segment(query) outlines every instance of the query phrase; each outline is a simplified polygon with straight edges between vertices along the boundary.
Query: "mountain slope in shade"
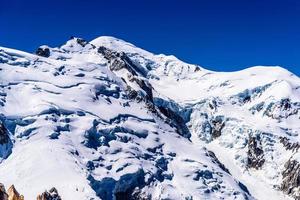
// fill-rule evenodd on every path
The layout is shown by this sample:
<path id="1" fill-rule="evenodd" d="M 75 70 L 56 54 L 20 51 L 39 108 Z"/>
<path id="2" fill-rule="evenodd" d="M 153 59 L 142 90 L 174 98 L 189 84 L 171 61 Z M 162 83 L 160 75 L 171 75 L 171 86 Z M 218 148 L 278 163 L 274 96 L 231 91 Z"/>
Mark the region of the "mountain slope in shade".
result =
<path id="1" fill-rule="evenodd" d="M 173 56 L 155 55 L 119 39 L 103 36 L 89 42 L 79 38 L 72 38 L 60 47 L 52 48 L 45 45 L 38 48 L 36 55 L 2 47 L 0 49 L 0 117 L 1 121 L 0 142 L 0 181 L 7 187 L 13 184 L 26 199 L 35 199 L 37 195 L 53 187 L 57 188 L 62 199 L 82 200 L 87 199 L 259 199 L 300 199 L 298 178 L 299 174 L 300 160 L 298 155 L 300 124 L 300 79 L 283 68 L 258 66 L 236 72 L 212 72 L 196 65 L 184 63 Z"/>

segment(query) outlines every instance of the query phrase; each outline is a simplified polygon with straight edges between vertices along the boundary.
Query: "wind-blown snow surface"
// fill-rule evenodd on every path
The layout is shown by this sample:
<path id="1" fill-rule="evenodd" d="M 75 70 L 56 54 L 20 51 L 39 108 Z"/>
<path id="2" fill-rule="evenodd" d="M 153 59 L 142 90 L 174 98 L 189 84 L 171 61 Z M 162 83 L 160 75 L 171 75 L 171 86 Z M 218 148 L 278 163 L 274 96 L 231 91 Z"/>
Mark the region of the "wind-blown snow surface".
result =
<path id="1" fill-rule="evenodd" d="M 100 37 L 90 42 L 75 37 L 59 48 L 41 47 L 39 56 L 7 48 L 0 47 L 0 106 L 1 120 L 9 132 L 9 136 L 13 144 L 11 154 L 5 157 L 0 146 L 0 179 L 7 187 L 12 184 L 28 199 L 35 199 L 38 194 L 54 186 L 65 200 L 104 199 L 236 199 L 289 199 L 282 191 L 284 165 L 289 159 L 300 160 L 297 151 L 286 149 L 281 142 L 283 137 L 295 145 L 299 139 L 300 78 L 279 67 L 254 67 L 239 72 L 223 73 L 208 71 L 198 66 L 184 63 L 173 56 L 155 55 L 116 38 L 108 37 Z M 251 154 L 250 138 L 255 138 L 254 153 Z M 291 191 L 289 196 L 296 196 Z"/>

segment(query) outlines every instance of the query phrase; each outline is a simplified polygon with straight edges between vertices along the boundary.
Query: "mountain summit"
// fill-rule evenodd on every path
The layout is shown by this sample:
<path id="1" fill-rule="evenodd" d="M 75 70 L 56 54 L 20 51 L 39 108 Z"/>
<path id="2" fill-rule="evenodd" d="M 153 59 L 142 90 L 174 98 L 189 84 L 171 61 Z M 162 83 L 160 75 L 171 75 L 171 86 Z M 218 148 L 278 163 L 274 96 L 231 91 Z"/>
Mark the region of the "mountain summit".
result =
<path id="1" fill-rule="evenodd" d="M 300 78 L 281 67 L 268 67 L 258 66 L 235 72 L 216 72 L 207 70 L 197 65 L 185 63 L 173 56 L 156 55 L 117 38 L 102 36 L 90 42 L 80 38 L 73 37 L 62 46 L 53 48 L 46 45 L 41 46 L 32 54 L 0 46 L 0 181 L 6 188 L 13 184 L 26 199 L 44 198 L 70 200 L 97 200 L 149 199 L 161 200 L 173 199 L 177 200 L 220 199 L 300 199 L 300 155 L 298 151 L 300 146 Z"/>

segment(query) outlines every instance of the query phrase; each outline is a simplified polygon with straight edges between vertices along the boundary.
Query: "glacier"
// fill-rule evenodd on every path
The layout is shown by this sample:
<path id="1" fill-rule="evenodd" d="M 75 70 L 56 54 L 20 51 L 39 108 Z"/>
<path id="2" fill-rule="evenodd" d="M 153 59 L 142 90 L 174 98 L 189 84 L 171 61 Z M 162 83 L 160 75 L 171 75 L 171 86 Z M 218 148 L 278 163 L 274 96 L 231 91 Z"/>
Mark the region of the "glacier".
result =
<path id="1" fill-rule="evenodd" d="M 117 38 L 102 36 L 90 41 L 73 37 L 60 47 L 40 46 L 34 54 L 8 48 L 0 47 L 0 180 L 7 188 L 13 184 L 26 199 L 33 199 L 46 190 L 55 187 L 64 200 L 172 199 L 194 200 L 203 199 L 300 199 L 300 156 L 299 152 L 300 114 L 300 78 L 281 67 L 272 67 L 258 66 L 235 72 L 214 72 L 197 65 L 185 63 L 174 56 L 156 55 Z"/>

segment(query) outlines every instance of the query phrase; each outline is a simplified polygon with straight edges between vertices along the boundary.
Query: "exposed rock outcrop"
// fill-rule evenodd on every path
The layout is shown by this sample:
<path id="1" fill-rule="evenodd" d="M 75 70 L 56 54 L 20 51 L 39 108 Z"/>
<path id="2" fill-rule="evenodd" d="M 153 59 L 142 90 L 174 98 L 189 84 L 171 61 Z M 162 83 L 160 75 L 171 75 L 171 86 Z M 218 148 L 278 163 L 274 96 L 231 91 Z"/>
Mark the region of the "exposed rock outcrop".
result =
<path id="1" fill-rule="evenodd" d="M 48 191 L 43 192 L 41 195 L 38 195 L 37 200 L 62 200 L 59 194 L 58 193 L 57 189 L 54 187 L 52 188 Z"/>
<path id="2" fill-rule="evenodd" d="M 9 197 L 8 196 L 8 200 L 24 200 L 24 196 L 19 194 L 14 185 L 12 185 L 8 190 L 7 192 Z"/>
<path id="3" fill-rule="evenodd" d="M 214 118 L 211 122 L 211 131 L 212 139 L 214 139 L 220 136 L 221 136 L 221 132 L 222 130 L 225 126 L 225 122 L 222 116 L 218 116 Z"/>
<path id="4" fill-rule="evenodd" d="M 280 189 L 287 194 L 292 196 L 293 197 L 297 200 L 300 200 L 300 164 L 298 161 L 289 159 L 284 166 L 285 168 L 282 174 L 283 177 L 281 187 Z"/>
<path id="5" fill-rule="evenodd" d="M 128 70 L 132 75 L 138 75 L 138 73 L 142 75 L 145 75 L 145 72 L 144 72 L 132 62 L 128 56 L 123 52 L 116 52 L 106 48 L 106 47 L 101 46 L 98 50 L 98 53 L 101 53 L 108 61 L 110 65 L 109 66 L 110 70 L 112 71 L 116 71 L 120 70 L 124 68 Z"/>
<path id="6" fill-rule="evenodd" d="M 177 130 L 179 134 L 187 138 L 190 138 L 191 136 L 191 134 L 188 128 L 185 123 L 184 119 L 178 114 L 170 109 L 166 107 L 161 106 L 160 108 L 159 106 L 159 110 L 166 116 L 168 121 L 166 122 L 172 126 L 176 127 Z"/>
<path id="7" fill-rule="evenodd" d="M 98 48 L 98 53 L 102 54 L 103 55 L 105 59 L 107 59 L 109 63 L 109 67 L 111 71 L 118 71 L 122 69 L 126 69 L 129 73 L 127 77 L 130 82 L 133 82 L 138 85 L 141 89 L 142 90 L 138 91 L 133 90 L 128 84 L 127 93 L 129 99 L 134 99 L 138 101 L 138 102 L 143 101 L 144 101 L 151 112 L 155 112 L 154 106 L 153 103 L 153 97 L 152 88 L 151 84 L 147 81 L 139 77 L 140 74 L 143 78 L 144 77 L 146 76 L 146 72 L 141 68 L 134 64 L 134 62 L 123 52 L 117 52 L 109 49 L 105 47 L 102 46 Z M 126 83 L 125 79 L 123 78 L 124 82 Z"/>
<path id="8" fill-rule="evenodd" d="M 151 85 L 147 82 L 141 79 L 136 76 L 129 75 L 131 76 L 128 77 L 129 81 L 137 83 L 142 90 L 146 93 L 146 97 L 145 95 L 146 101 L 154 102 L 153 101 L 153 96 L 152 89 L 153 89 Z"/>
<path id="9" fill-rule="evenodd" d="M 290 117 L 290 116 L 299 114 L 300 106 L 300 102 L 290 102 L 292 101 L 288 98 L 284 99 L 281 99 L 280 101 L 273 103 L 270 104 L 267 108 L 264 114 L 274 119 L 281 120 L 281 119 Z"/>
<path id="10" fill-rule="evenodd" d="M 207 153 L 210 158 L 211 158 L 214 163 L 218 165 L 221 169 L 229 174 L 230 174 L 229 170 L 226 168 L 224 164 L 220 162 L 218 158 L 216 156 L 214 152 L 210 151 L 207 152 Z"/>
<path id="11" fill-rule="evenodd" d="M 47 47 L 40 47 L 36 50 L 35 54 L 36 52 L 36 55 L 44 57 L 49 57 L 50 55 L 50 49 Z"/>
<path id="12" fill-rule="evenodd" d="M 14 185 L 13 185 L 6 191 L 4 186 L 1 182 L 0 184 L 0 200 L 24 200 L 24 196 L 19 194 L 17 190 L 16 190 Z"/>
<path id="13" fill-rule="evenodd" d="M 278 138 L 280 139 L 280 141 L 286 149 L 286 150 L 290 150 L 294 152 L 297 152 L 300 147 L 300 144 L 297 142 L 293 143 L 289 141 L 291 140 L 287 139 L 289 138 L 283 137 Z"/>
<path id="14" fill-rule="evenodd" d="M 1 182 L 0 185 L 0 200 L 8 200 L 8 194 L 7 194 L 4 186 Z"/>
<path id="15" fill-rule="evenodd" d="M 77 38 L 76 40 L 78 44 L 79 44 L 83 47 L 84 47 L 89 43 L 87 41 L 81 38 Z"/>
<path id="16" fill-rule="evenodd" d="M 10 140 L 10 138 L 9 138 L 7 130 L 4 125 L 0 122 L 0 145 L 7 144 Z"/>
<path id="17" fill-rule="evenodd" d="M 16 189 L 14 185 L 10 186 L 8 190 L 6 191 L 4 186 L 1 182 L 0 185 L 0 200 L 24 200 L 24 196 L 20 194 L 19 193 Z M 62 200 L 57 191 L 54 187 L 48 191 L 43 192 L 41 195 L 38 195 L 37 200 Z"/>
<path id="18" fill-rule="evenodd" d="M 11 139 L 10 139 L 8 131 L 2 122 L 0 122 L 0 163 L 2 158 L 3 159 L 4 159 L 8 157 L 11 153 L 12 149 L 12 144 L 13 146 Z"/>
<path id="19" fill-rule="evenodd" d="M 260 169 L 261 168 L 265 161 L 264 156 L 264 152 L 261 146 L 261 144 L 259 138 L 260 137 L 254 137 L 250 135 L 249 137 L 248 144 L 248 154 L 247 167 L 250 168 Z"/>

